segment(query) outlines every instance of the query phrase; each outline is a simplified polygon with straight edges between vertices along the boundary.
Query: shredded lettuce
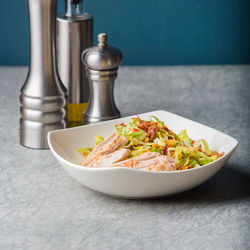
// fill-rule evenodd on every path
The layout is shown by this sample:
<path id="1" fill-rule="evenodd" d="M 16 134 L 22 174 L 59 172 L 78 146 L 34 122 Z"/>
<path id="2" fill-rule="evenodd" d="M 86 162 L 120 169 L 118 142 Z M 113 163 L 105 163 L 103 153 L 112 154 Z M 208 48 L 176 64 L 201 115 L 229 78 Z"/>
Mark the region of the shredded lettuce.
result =
<path id="1" fill-rule="evenodd" d="M 78 148 L 77 151 L 82 154 L 82 155 L 86 157 L 86 156 L 90 155 L 89 154 L 92 150 L 92 148 L 91 147 L 88 147 L 84 148 Z"/>
<path id="2" fill-rule="evenodd" d="M 133 126 L 126 126 L 126 127 L 118 125 L 117 127 L 116 125 L 116 131 L 117 129 L 118 136 L 124 136 L 128 138 L 129 140 L 136 141 L 140 142 L 144 140 L 147 135 L 148 134 L 144 131 L 140 129 L 136 128 Z M 137 130 L 132 130 L 135 129 Z"/>
<path id="3" fill-rule="evenodd" d="M 181 140 L 188 146 L 191 146 L 192 142 L 192 139 L 188 137 L 188 135 L 186 129 L 182 130 L 178 135 L 178 136 L 180 139 Z"/>
<path id="4" fill-rule="evenodd" d="M 132 157 L 135 157 L 146 152 L 148 152 L 148 150 L 143 146 L 133 146 L 133 150 L 131 150 L 132 154 Z"/>
<path id="5" fill-rule="evenodd" d="M 209 148 L 207 141 L 204 139 L 200 139 L 196 141 L 193 146 L 197 148 L 201 148 L 201 150 L 205 152 L 205 153 L 209 155 L 209 154 L 213 153 L 212 152 Z"/>
<path id="6" fill-rule="evenodd" d="M 130 120 L 129 127 L 133 128 L 137 128 L 137 126 L 139 119 L 138 118 L 134 118 Z"/>
<path id="7" fill-rule="evenodd" d="M 129 136 L 129 132 L 132 130 L 127 126 L 125 127 L 123 126 L 117 125 L 115 126 L 118 134 L 118 136 L 123 136 L 128 137 Z"/>
<path id="8" fill-rule="evenodd" d="M 94 139 L 96 144 L 97 145 L 104 140 L 104 138 L 100 136 L 96 135 Z"/>
<path id="9" fill-rule="evenodd" d="M 167 140 L 163 140 L 165 139 L 161 137 L 157 137 L 156 140 L 155 138 L 153 142 L 158 145 L 162 147 L 166 146 L 165 145 L 165 141 Z"/>
<path id="10" fill-rule="evenodd" d="M 215 155 L 209 156 L 204 153 L 199 151 L 198 148 L 193 147 L 177 146 L 174 150 L 174 158 L 179 166 L 191 166 L 191 167 L 203 165 L 210 163 L 217 159 L 217 156 Z"/>
<path id="11" fill-rule="evenodd" d="M 157 122 L 159 127 L 161 128 L 165 126 L 164 122 L 160 121 L 156 116 L 151 115 L 150 117 L 150 121 L 153 122 L 157 121 L 155 122 Z"/>

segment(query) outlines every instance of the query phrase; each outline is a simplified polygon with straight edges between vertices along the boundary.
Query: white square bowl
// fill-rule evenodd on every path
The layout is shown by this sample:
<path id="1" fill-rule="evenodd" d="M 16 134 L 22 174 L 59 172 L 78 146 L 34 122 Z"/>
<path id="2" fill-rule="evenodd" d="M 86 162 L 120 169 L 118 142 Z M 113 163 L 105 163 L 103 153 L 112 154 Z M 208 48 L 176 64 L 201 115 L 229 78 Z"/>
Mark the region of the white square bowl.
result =
<path id="1" fill-rule="evenodd" d="M 238 145 L 238 141 L 227 135 L 214 129 L 201 124 L 163 110 L 140 114 L 139 117 L 144 120 L 149 120 L 151 114 L 164 121 L 168 128 L 172 130 L 176 133 L 183 129 L 187 129 L 188 135 L 195 140 L 202 138 L 206 139 L 211 149 L 221 152 L 225 152 L 224 156 L 209 164 L 199 167 L 187 170 L 164 172 L 158 172 L 119 167 L 117 168 L 88 168 L 78 165 L 83 159 L 76 149 L 90 146 L 94 146 L 94 136 L 99 135 L 105 138 L 113 132 L 116 124 L 124 123 L 128 123 L 132 116 L 85 126 L 48 132 L 48 141 L 51 151 L 57 160 L 70 175 L 84 185 L 92 189 L 109 195 L 127 198 L 149 198 L 170 195 L 191 189 L 201 184 L 213 176 L 224 164 L 229 158 Z"/>

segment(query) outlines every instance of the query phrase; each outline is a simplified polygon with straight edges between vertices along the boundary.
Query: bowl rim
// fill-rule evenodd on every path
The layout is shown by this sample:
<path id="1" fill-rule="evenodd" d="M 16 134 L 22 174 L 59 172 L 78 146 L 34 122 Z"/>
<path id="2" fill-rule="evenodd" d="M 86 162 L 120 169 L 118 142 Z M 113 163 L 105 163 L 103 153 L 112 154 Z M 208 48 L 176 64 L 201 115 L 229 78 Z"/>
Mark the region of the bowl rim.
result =
<path id="1" fill-rule="evenodd" d="M 65 159 L 57 153 L 52 144 L 53 144 L 51 136 L 55 133 L 60 133 L 66 130 L 68 131 L 73 130 L 77 130 L 83 127 L 89 127 L 97 124 L 99 125 L 105 123 L 113 122 L 120 119 L 127 119 L 136 116 L 136 114 L 134 115 L 123 117 L 116 119 L 101 122 L 93 124 L 84 125 L 76 127 L 70 128 L 61 129 L 57 130 L 49 131 L 47 137 L 49 147 L 53 155 L 57 158 L 58 158 L 67 165 L 69 165 L 74 168 L 83 171 L 119 171 L 132 171 L 141 172 L 149 174 L 174 174 L 178 173 L 179 174 L 198 170 L 203 168 L 208 167 L 222 160 L 227 157 L 235 151 L 239 144 L 239 142 L 234 138 L 216 129 L 215 129 L 203 124 L 184 117 L 164 110 L 156 110 L 154 111 L 138 114 L 138 116 L 143 115 L 145 115 L 158 112 L 165 112 L 178 117 L 183 118 L 187 120 L 197 124 L 197 125 L 201 125 L 214 130 L 218 133 L 228 137 L 234 142 L 232 142 L 233 146 L 232 149 L 221 157 L 212 162 L 208 164 L 189 169 L 184 170 L 162 171 L 156 171 L 140 169 L 136 169 L 127 167 L 118 167 L 92 168 L 84 167 L 71 162 Z"/>

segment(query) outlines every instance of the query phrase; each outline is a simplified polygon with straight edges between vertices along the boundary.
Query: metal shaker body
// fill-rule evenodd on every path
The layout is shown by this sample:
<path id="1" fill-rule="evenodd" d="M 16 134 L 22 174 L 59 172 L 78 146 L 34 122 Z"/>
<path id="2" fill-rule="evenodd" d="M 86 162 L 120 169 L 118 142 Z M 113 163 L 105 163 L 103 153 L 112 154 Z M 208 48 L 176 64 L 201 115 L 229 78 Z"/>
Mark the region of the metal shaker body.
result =
<path id="1" fill-rule="evenodd" d="M 118 118 L 120 117 L 120 112 L 117 107 L 115 103 L 114 96 L 114 86 L 117 75 L 118 68 L 121 62 L 122 58 L 121 52 L 117 49 L 113 47 L 107 45 L 106 41 L 107 39 L 107 35 L 102 33 L 98 35 L 98 46 L 92 47 L 84 51 L 82 55 L 82 60 L 86 68 L 87 73 L 87 77 L 89 80 L 90 90 L 90 94 L 89 103 L 83 118 L 84 124 L 94 123 L 107 120 Z"/>
<path id="2" fill-rule="evenodd" d="M 56 62 L 55 36 L 57 0 L 28 0 L 30 25 L 30 65 L 28 74 L 25 83 L 21 89 L 20 100 L 21 106 L 20 111 L 21 115 L 20 124 L 20 143 L 24 146 L 39 149 L 44 149 L 48 148 L 47 133 L 52 130 L 66 128 L 66 90 L 59 78 Z"/>
<path id="3" fill-rule="evenodd" d="M 92 45 L 93 41 L 93 17 L 85 12 L 80 15 L 67 17 L 66 14 L 62 14 L 57 17 L 57 59 L 59 74 L 62 81 L 68 91 L 68 114 L 69 126 L 80 125 L 82 124 L 82 115 L 88 104 L 89 94 L 89 88 L 87 79 L 85 69 L 81 62 L 81 55 L 84 50 Z"/>

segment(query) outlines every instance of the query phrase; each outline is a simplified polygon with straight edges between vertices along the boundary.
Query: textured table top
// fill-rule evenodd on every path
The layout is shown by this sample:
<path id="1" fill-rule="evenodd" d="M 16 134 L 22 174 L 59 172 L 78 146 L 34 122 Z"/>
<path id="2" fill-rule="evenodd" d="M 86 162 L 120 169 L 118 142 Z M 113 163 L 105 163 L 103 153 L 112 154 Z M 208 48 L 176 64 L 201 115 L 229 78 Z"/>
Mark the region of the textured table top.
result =
<path id="1" fill-rule="evenodd" d="M 214 249 L 250 249 L 250 162 L 249 158 L 250 140 L 250 66 L 203 66 L 199 67 L 124 67 L 120 69 L 115 89 L 116 102 L 123 116 L 161 109 L 169 111 L 202 123 L 224 132 L 236 138 L 240 144 L 233 156 L 219 173 L 204 184 L 190 191 L 169 198 L 150 200 L 125 200 L 111 197 L 89 190 L 67 175 L 53 157 L 49 150 L 30 150 L 19 145 L 18 129 L 19 111 L 18 97 L 27 73 L 27 68 L 0 68 L 0 105 L 0 209 L 0 249 L 61 249 Z"/>

